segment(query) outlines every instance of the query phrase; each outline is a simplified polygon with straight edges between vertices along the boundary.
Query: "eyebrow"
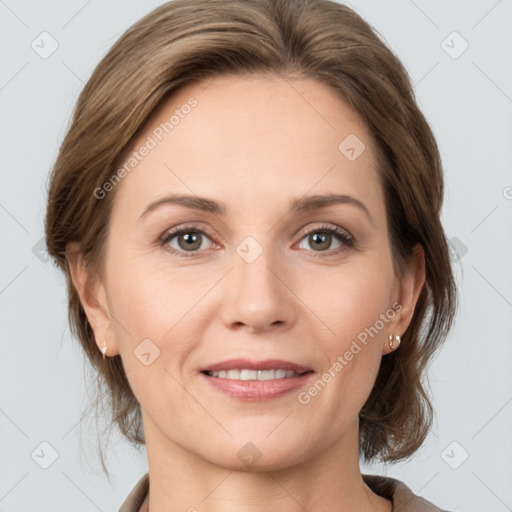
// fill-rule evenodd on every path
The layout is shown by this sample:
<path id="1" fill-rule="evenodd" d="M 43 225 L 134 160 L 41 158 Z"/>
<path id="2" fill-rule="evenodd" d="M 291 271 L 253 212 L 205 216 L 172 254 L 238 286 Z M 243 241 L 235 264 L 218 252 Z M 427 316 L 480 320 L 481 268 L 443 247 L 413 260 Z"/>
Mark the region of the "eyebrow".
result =
<path id="1" fill-rule="evenodd" d="M 325 195 L 316 195 L 306 196 L 293 200 L 290 205 L 290 212 L 299 213 L 305 213 L 326 207 L 335 204 L 345 204 L 352 205 L 360 209 L 367 217 L 373 225 L 373 220 L 369 210 L 363 202 L 353 196 L 342 194 L 329 194 Z M 147 206 L 139 218 L 141 219 L 150 212 L 164 205 L 175 204 L 189 208 L 208 212 L 219 215 L 225 215 L 228 211 L 227 206 L 223 203 L 204 197 L 193 195 L 172 194 L 154 201 Z"/>

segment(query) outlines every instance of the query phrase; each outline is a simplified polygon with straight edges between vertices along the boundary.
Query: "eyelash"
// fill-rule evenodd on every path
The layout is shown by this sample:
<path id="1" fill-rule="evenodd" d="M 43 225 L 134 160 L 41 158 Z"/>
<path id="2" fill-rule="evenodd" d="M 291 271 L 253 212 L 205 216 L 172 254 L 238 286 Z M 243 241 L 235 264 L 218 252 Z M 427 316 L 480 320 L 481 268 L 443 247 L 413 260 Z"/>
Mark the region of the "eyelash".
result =
<path id="1" fill-rule="evenodd" d="M 336 255 L 344 251 L 354 248 L 356 244 L 355 238 L 342 228 L 327 226 L 329 225 L 320 225 L 322 226 L 312 228 L 303 233 L 299 241 L 302 241 L 304 238 L 313 233 L 333 234 L 343 245 L 337 249 L 324 251 L 308 251 L 315 253 L 311 257 L 327 257 Z M 185 233 L 198 233 L 211 239 L 213 236 L 206 230 L 189 225 L 186 225 L 174 230 L 164 233 L 160 240 L 160 245 L 164 247 L 168 251 L 181 257 L 187 258 L 195 256 L 199 251 L 190 251 L 189 255 L 184 251 L 179 251 L 172 248 L 166 247 L 169 242 L 178 235 Z"/>

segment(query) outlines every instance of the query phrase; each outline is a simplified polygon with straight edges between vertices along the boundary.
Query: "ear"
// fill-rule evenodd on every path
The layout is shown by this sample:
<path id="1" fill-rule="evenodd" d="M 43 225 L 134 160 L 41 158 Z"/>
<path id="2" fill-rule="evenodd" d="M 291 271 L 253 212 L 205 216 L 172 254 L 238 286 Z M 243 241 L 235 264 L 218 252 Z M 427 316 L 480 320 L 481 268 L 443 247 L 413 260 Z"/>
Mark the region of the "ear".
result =
<path id="1" fill-rule="evenodd" d="M 396 301 L 401 307 L 394 321 L 389 326 L 390 331 L 386 335 L 398 335 L 402 336 L 407 329 L 412 319 L 417 301 L 425 282 L 425 256 L 423 247 L 418 243 L 413 247 L 412 252 L 408 259 L 404 270 L 403 275 L 398 284 L 398 297 Z M 389 343 L 385 343 L 383 349 L 384 354 L 392 352 L 388 344 Z"/>
<path id="2" fill-rule="evenodd" d="M 69 267 L 74 287 L 79 295 L 81 303 L 93 331 L 98 348 L 101 352 L 105 342 L 107 346 L 106 356 L 113 356 L 119 354 L 112 318 L 108 307 L 108 303 L 105 288 L 98 276 L 93 276 L 86 266 L 78 243 L 67 243 L 66 250 L 66 257 Z"/>

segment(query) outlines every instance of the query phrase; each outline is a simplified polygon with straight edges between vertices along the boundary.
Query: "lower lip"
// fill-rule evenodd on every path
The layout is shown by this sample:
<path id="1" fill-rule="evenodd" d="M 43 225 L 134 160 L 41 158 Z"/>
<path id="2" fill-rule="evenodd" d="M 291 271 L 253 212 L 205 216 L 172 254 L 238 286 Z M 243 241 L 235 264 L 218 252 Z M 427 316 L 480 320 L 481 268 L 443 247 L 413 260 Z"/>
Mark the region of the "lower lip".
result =
<path id="1" fill-rule="evenodd" d="M 200 375 L 206 379 L 214 388 L 229 395 L 234 398 L 245 400 L 262 400 L 279 397 L 298 388 L 302 387 L 313 374 L 313 372 L 309 372 L 299 376 L 287 378 L 262 381 L 246 381 L 224 378 L 214 377 L 201 373 Z"/>

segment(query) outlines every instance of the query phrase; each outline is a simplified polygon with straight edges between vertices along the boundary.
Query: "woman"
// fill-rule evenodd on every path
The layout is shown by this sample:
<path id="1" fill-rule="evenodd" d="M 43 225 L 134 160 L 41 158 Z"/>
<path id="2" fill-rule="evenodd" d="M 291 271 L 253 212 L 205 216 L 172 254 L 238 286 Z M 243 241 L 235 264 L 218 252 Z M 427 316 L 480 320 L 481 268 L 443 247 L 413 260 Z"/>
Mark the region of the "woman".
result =
<path id="1" fill-rule="evenodd" d="M 129 29 L 102 60 L 82 92 L 51 176 L 46 224 L 47 247 L 65 273 L 68 282 L 70 321 L 109 395 L 113 421 L 130 442 L 147 447 L 148 470 L 122 505 L 121 511 L 161 511 L 274 510 L 435 511 L 441 509 L 415 495 L 402 481 L 360 473 L 359 459 L 392 462 L 408 458 L 422 445 L 432 422 L 432 408 L 422 383 L 425 367 L 446 336 L 454 316 L 456 294 L 446 238 L 439 218 L 443 192 L 442 169 L 435 139 L 415 101 L 406 70 L 355 11 L 331 1 L 177 0 L 160 6 Z"/>

